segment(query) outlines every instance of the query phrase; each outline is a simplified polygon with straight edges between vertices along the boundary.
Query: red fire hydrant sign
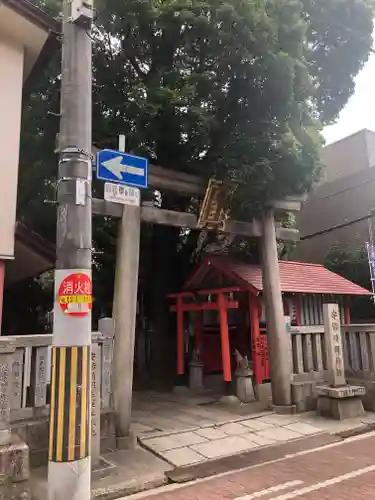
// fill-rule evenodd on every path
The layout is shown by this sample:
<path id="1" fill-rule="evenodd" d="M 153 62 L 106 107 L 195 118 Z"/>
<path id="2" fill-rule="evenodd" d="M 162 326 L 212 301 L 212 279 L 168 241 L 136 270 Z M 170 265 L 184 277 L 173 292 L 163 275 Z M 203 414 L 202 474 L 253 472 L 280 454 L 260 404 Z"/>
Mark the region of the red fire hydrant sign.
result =
<path id="1" fill-rule="evenodd" d="M 92 282 L 90 276 L 84 273 L 74 273 L 65 277 L 59 287 L 57 300 L 64 314 L 70 316 L 82 317 L 88 315 L 92 308 Z"/>

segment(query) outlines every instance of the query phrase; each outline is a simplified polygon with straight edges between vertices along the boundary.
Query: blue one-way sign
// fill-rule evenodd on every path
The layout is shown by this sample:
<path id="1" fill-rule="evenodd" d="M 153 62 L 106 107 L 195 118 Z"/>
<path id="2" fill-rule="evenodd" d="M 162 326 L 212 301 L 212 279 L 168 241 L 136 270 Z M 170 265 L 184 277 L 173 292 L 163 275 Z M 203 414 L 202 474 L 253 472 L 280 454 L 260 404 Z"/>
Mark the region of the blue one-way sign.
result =
<path id="1" fill-rule="evenodd" d="M 106 149 L 97 153 L 96 164 L 96 174 L 98 179 L 144 188 L 148 188 L 148 159 L 129 154 L 113 150 Z"/>

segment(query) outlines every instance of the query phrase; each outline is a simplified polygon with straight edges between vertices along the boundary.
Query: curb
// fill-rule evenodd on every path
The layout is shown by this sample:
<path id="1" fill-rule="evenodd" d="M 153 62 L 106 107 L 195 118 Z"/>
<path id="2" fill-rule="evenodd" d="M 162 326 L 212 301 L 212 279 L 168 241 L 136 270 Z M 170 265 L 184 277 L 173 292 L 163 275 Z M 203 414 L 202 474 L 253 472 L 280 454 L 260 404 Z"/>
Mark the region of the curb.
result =
<path id="1" fill-rule="evenodd" d="M 263 464 L 272 461 L 284 458 L 288 455 L 338 442 L 344 440 L 341 436 L 326 433 L 297 439 L 288 443 L 277 444 L 245 452 L 208 461 L 195 465 L 179 467 L 165 473 L 170 483 L 183 483 L 205 478 L 230 471 L 234 471 L 248 467 Z"/>
<path id="2" fill-rule="evenodd" d="M 341 439 L 346 439 L 360 435 L 361 435 L 375 431 L 375 422 L 372 423 L 364 424 L 354 428 L 334 433 L 334 435 L 343 438 Z"/>
<path id="3" fill-rule="evenodd" d="M 123 482 L 107 488 L 97 488 L 91 491 L 91 499 L 104 500 L 114 500 L 134 494 L 161 487 L 168 483 L 168 477 L 164 474 L 161 473 L 154 476 L 151 476 L 141 481 L 137 480 Z"/>

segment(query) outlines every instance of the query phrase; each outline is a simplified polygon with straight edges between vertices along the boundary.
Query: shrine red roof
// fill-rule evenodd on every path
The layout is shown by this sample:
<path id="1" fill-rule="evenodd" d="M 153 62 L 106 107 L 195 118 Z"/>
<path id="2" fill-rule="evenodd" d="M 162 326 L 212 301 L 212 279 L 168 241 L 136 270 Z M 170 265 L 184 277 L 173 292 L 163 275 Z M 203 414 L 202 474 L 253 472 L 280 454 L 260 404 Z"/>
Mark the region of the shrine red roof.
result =
<path id="1" fill-rule="evenodd" d="M 313 294 L 354 295 L 371 295 L 371 292 L 337 274 L 330 271 L 321 265 L 289 261 L 279 261 L 280 284 L 282 292 L 289 292 Z M 213 267 L 226 276 L 232 278 L 235 283 L 240 283 L 247 288 L 252 288 L 259 292 L 263 292 L 263 286 L 262 273 L 260 265 L 251 265 L 224 257 L 214 256 L 204 260 L 185 285 L 183 289 L 190 289 L 198 286 L 208 271 Z"/>

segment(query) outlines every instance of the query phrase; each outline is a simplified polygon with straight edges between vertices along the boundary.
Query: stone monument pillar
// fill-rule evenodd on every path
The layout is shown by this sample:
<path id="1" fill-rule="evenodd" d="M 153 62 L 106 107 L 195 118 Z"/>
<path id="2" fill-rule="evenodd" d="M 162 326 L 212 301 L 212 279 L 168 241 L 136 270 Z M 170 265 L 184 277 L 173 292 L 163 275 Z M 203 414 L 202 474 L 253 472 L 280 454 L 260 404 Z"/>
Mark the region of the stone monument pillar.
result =
<path id="1" fill-rule="evenodd" d="M 11 435 L 10 418 L 10 412 L 12 385 L 12 359 L 15 349 L 10 338 L 4 337 L 0 337 L 0 474 L 1 478 L 0 485 L 0 498 L 11 498 L 9 493 L 12 483 L 17 483 L 29 479 L 29 450 L 27 445 L 15 435 Z"/>
<path id="2" fill-rule="evenodd" d="M 10 443 L 11 432 L 10 429 L 10 410 L 11 388 L 10 378 L 11 372 L 11 357 L 15 350 L 11 343 L 10 339 L 2 337 L 0 340 L 0 446 L 7 445 Z"/>
<path id="3" fill-rule="evenodd" d="M 192 359 L 189 364 L 189 389 L 195 392 L 200 392 L 204 391 L 203 374 L 204 366 L 201 360 L 199 351 L 195 350 L 194 349 Z"/>
<path id="4" fill-rule="evenodd" d="M 328 384 L 317 387 L 318 400 L 317 405 L 318 414 L 339 420 L 360 416 L 364 414 L 361 396 L 365 395 L 366 389 L 362 386 L 356 386 L 348 385 L 346 381 L 340 322 L 339 308 L 337 304 L 324 304 L 323 308 L 324 312 L 324 335 L 327 359 L 328 379 Z"/>

